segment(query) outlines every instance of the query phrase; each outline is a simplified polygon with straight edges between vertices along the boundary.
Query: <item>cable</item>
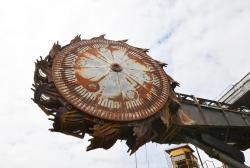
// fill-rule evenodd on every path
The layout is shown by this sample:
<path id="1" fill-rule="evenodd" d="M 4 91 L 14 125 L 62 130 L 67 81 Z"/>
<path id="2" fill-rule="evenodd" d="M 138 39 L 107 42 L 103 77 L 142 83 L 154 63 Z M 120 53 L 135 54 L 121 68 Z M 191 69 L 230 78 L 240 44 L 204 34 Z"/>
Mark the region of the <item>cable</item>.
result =
<path id="1" fill-rule="evenodd" d="M 224 90 L 223 88 L 223 91 L 218 94 L 213 100 L 220 101 L 216 99 L 219 99 L 225 95 L 230 89 L 234 87 L 234 86 L 235 85 L 231 84 L 229 85 L 227 87 L 226 86 Z"/>
<path id="2" fill-rule="evenodd" d="M 202 168 L 204 168 L 200 155 L 197 147 L 195 145 L 196 151 L 197 153 L 201 164 Z"/>
<path id="3" fill-rule="evenodd" d="M 136 151 L 135 154 L 135 160 L 136 168 L 138 168 L 137 165 L 137 160 Z"/>
<path id="4" fill-rule="evenodd" d="M 145 150 L 146 156 L 147 168 L 149 168 L 149 163 L 147 151 L 147 147 L 145 143 Z"/>

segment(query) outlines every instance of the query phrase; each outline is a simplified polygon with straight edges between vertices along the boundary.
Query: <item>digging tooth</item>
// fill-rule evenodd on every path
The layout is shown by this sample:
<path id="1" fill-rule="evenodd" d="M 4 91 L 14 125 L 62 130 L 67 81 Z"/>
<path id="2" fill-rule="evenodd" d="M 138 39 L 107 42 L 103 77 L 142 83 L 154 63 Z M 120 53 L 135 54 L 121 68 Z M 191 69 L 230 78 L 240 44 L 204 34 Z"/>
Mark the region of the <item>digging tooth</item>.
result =
<path id="1" fill-rule="evenodd" d="M 74 39 L 71 40 L 70 44 L 76 43 L 81 41 L 81 35 L 79 34 L 77 35 L 76 35 Z"/>
<path id="2" fill-rule="evenodd" d="M 104 36 L 105 38 L 105 34 L 103 34 L 97 37 L 91 38 L 94 39 L 105 39 Z"/>
<path id="3" fill-rule="evenodd" d="M 145 53 L 149 51 L 149 49 L 143 49 L 143 53 L 144 51 Z"/>
<path id="4" fill-rule="evenodd" d="M 125 43 L 129 40 L 127 39 L 123 39 L 125 40 L 120 40 L 117 42 L 121 42 Z"/>

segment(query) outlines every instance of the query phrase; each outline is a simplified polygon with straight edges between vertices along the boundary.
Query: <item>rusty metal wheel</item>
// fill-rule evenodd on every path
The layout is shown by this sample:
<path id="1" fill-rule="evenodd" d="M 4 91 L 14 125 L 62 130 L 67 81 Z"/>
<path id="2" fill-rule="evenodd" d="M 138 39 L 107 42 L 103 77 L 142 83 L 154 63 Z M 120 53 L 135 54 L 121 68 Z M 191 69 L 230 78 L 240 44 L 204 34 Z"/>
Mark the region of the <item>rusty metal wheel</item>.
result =
<path id="1" fill-rule="evenodd" d="M 57 89 L 68 102 L 81 111 L 93 116 L 103 119 L 115 121 L 132 121 L 141 120 L 151 116 L 160 110 L 166 102 L 168 98 L 169 83 L 165 73 L 161 66 L 151 58 L 142 50 L 131 46 L 123 42 L 107 40 L 103 38 L 97 38 L 99 39 L 83 40 L 68 46 L 67 46 L 55 56 L 52 69 L 53 80 Z"/>
<path id="2" fill-rule="evenodd" d="M 81 138 L 87 133 L 94 137 L 90 140 L 91 144 L 88 146 L 87 150 L 99 148 L 109 149 L 119 138 L 124 140 L 133 154 L 140 146 L 153 139 L 160 140 L 162 134 L 159 130 L 164 130 L 172 122 L 171 114 L 175 114 L 178 109 L 179 105 L 174 93 L 173 89 L 178 83 L 166 74 L 162 67 L 166 65 L 153 59 L 146 54 L 148 50 L 130 46 L 126 42 L 126 40 L 118 41 L 107 40 L 102 36 L 83 41 L 80 36 L 76 36 L 68 45 L 61 47 L 57 42 L 52 48 L 47 57 L 36 60 L 36 67 L 34 75 L 34 101 L 47 115 L 52 116 L 53 126 L 52 131 L 59 132 Z"/>

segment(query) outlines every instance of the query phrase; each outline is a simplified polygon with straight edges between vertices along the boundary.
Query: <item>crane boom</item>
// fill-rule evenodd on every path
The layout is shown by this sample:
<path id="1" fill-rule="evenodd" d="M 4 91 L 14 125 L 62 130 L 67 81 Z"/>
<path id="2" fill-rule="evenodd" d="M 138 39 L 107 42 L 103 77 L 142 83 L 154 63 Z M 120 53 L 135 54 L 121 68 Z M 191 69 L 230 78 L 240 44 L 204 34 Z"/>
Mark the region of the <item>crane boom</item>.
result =
<path id="1" fill-rule="evenodd" d="M 228 104 L 206 99 L 198 98 L 192 95 L 181 94 L 177 94 L 179 99 L 181 103 L 181 107 L 178 112 L 180 114 L 173 115 L 171 127 L 166 130 L 159 143 L 191 143 L 201 148 L 212 157 L 216 158 L 234 167 L 239 167 L 240 164 L 242 168 L 243 167 L 248 167 L 243 164 L 245 160 L 244 155 L 241 151 L 250 148 L 250 113 L 249 109 L 241 107 L 234 107 Z M 185 117 L 181 117 L 180 113 L 184 113 L 188 116 L 185 116 L 192 122 L 185 122 Z"/>

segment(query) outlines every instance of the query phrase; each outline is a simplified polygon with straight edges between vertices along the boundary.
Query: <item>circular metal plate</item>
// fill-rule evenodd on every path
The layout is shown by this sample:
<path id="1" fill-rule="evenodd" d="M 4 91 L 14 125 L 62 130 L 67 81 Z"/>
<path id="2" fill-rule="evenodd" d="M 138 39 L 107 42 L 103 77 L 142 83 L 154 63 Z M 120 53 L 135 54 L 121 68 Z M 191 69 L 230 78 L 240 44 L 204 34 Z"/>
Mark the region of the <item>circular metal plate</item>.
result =
<path id="1" fill-rule="evenodd" d="M 130 46 L 126 43 L 107 40 L 105 39 L 94 39 L 90 40 L 83 40 L 75 44 L 71 44 L 63 49 L 56 57 L 53 63 L 53 79 L 57 88 L 64 98 L 74 106 L 80 110 L 98 118 L 116 121 L 132 121 L 144 119 L 154 114 L 160 110 L 166 102 L 168 98 L 169 83 L 164 71 L 158 64 L 140 49 Z"/>

